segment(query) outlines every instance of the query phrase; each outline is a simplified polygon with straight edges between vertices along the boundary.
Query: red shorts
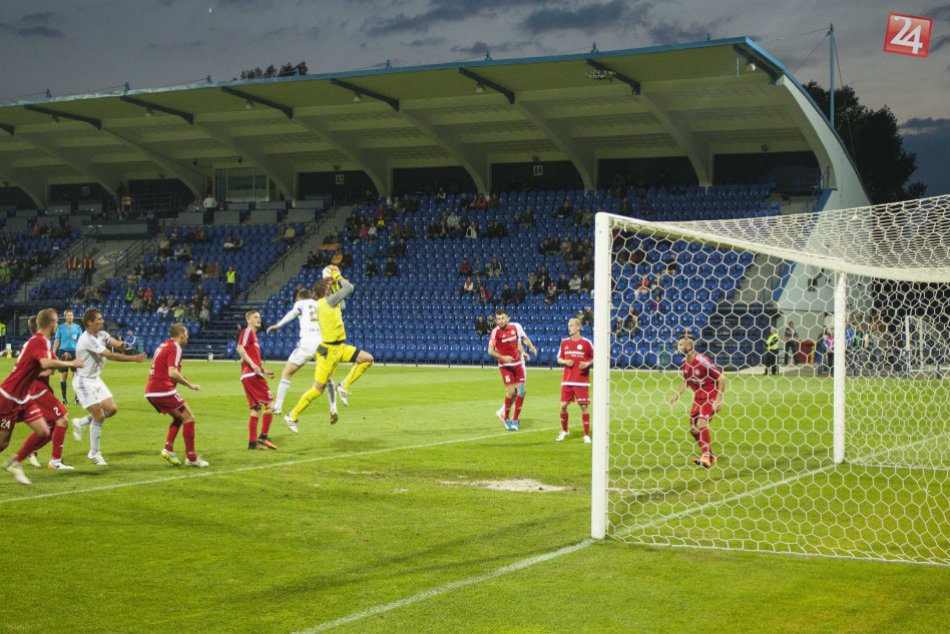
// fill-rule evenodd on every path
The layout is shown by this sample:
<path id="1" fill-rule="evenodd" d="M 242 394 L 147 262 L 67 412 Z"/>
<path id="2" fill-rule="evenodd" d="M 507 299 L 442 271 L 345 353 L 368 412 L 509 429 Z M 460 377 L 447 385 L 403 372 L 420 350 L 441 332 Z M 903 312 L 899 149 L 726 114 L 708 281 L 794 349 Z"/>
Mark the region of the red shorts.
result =
<path id="1" fill-rule="evenodd" d="M 0 394 L 0 430 L 5 430 L 10 431 L 17 422 L 23 422 L 29 424 L 43 420 L 43 414 L 33 401 L 29 401 L 24 404 L 20 404 L 5 397 Z"/>
<path id="2" fill-rule="evenodd" d="M 273 396 L 269 388 L 269 385 L 265 378 L 256 375 L 252 375 L 241 379 L 247 399 L 250 408 L 255 408 L 261 405 L 265 405 L 270 404 L 273 400 Z"/>
<path id="3" fill-rule="evenodd" d="M 709 420 L 714 416 L 715 412 L 713 405 L 713 400 L 701 400 L 703 401 L 694 400 L 690 414 L 691 420 L 695 420 L 699 418 L 703 418 Z"/>
<path id="4" fill-rule="evenodd" d="M 590 403 L 589 390 L 589 386 L 561 385 L 561 403 L 567 403 L 576 402 L 580 405 L 586 405 Z"/>
<path id="5" fill-rule="evenodd" d="M 57 399 L 51 391 L 46 391 L 34 400 L 35 405 L 41 410 L 44 420 L 49 423 L 53 423 L 58 420 L 67 416 L 68 412 L 67 408 Z"/>
<path id="6" fill-rule="evenodd" d="M 498 366 L 505 384 L 508 385 L 524 383 L 525 379 L 525 370 L 523 364 L 519 363 L 519 364 L 508 366 Z"/>
<path id="7" fill-rule="evenodd" d="M 161 414 L 167 414 L 180 409 L 187 405 L 185 401 L 177 391 L 169 395 L 161 396 L 150 396 L 146 397 L 155 410 Z"/>

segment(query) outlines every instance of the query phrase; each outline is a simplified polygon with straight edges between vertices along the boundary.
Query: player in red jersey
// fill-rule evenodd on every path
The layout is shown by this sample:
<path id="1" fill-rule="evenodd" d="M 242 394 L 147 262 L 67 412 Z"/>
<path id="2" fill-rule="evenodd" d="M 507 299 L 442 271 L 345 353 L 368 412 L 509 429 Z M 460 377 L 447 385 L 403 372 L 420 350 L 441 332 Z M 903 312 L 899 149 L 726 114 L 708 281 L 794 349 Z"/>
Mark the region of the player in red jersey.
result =
<path id="1" fill-rule="evenodd" d="M 259 345 L 256 333 L 261 327 L 262 320 L 259 311 L 251 309 L 245 314 L 247 326 L 239 333 L 237 350 L 242 360 L 241 371 L 241 380 L 251 412 L 249 422 L 249 440 L 248 449 L 278 449 L 275 445 L 268 440 L 268 433 L 272 420 L 274 399 L 265 376 L 273 378 L 275 374 L 264 369 Z M 261 432 L 258 436 L 258 422 L 261 418 Z"/>
<path id="2" fill-rule="evenodd" d="M 526 339 L 532 354 L 537 355 L 537 350 L 525 334 L 520 324 L 510 321 L 506 309 L 498 308 L 495 314 L 496 327 L 491 332 L 488 345 L 488 354 L 498 360 L 499 369 L 505 384 L 506 394 L 503 408 L 496 413 L 508 431 L 518 431 L 520 427 L 519 418 L 525 395 L 523 388 L 525 380 L 525 360 L 529 359 L 524 350 L 522 340 Z M 509 418 L 512 403 L 515 409 Z"/>
<path id="3" fill-rule="evenodd" d="M 30 390 L 33 383 L 45 369 L 83 368 L 82 360 L 62 361 L 52 358 L 50 339 L 58 326 L 58 313 L 53 309 L 43 309 L 37 315 L 37 331 L 25 345 L 20 358 L 8 377 L 0 385 L 0 453 L 8 446 L 13 427 L 18 422 L 24 422 L 39 436 L 44 438 L 49 436 L 50 432 L 40 409 L 30 397 Z M 19 464 L 14 458 L 5 468 L 21 484 L 31 484 Z"/>
<path id="4" fill-rule="evenodd" d="M 36 455 L 37 451 L 52 441 L 53 446 L 51 458 L 47 467 L 52 470 L 73 470 L 73 467 L 62 462 L 62 453 L 65 436 L 68 427 L 67 416 L 68 412 L 66 407 L 56 398 L 49 384 L 49 378 L 54 370 L 44 370 L 36 381 L 31 385 L 31 398 L 41 411 L 45 422 L 52 427 L 50 436 L 44 438 L 35 432 L 27 437 L 16 456 L 16 460 L 19 464 L 28 459 L 35 467 L 41 466 Z M 36 316 L 31 316 L 28 320 L 28 326 L 31 334 L 35 334 L 37 327 Z M 56 358 L 55 351 L 52 358 Z"/>
<path id="5" fill-rule="evenodd" d="M 569 338 L 561 340 L 557 363 L 564 366 L 561 385 L 560 416 L 562 430 L 555 439 L 562 442 L 568 435 L 568 405 L 575 400 L 581 408 L 584 437 L 584 443 L 591 444 L 589 406 L 590 401 L 589 394 L 590 369 L 593 364 L 593 346 L 591 341 L 581 336 L 581 321 L 575 317 L 568 320 Z"/>
<path id="6" fill-rule="evenodd" d="M 696 352 L 694 342 L 691 338 L 685 337 L 678 341 L 678 351 L 685 356 L 682 365 L 684 381 L 671 398 L 669 404 L 674 405 L 687 387 L 693 390 L 694 398 L 690 414 L 690 433 L 696 439 L 701 451 L 701 457 L 691 459 L 694 464 L 708 469 L 716 463 L 717 459 L 711 450 L 711 437 L 708 425 L 710 420 L 721 407 L 726 381 L 724 373 L 714 362 L 704 355 Z"/>
<path id="7" fill-rule="evenodd" d="M 177 391 L 176 384 L 182 384 L 194 391 L 200 391 L 200 386 L 191 382 L 181 374 L 182 354 L 182 346 L 188 343 L 188 329 L 182 322 L 170 325 L 169 339 L 159 345 L 154 354 L 146 388 L 145 397 L 158 413 L 171 415 L 172 420 L 161 456 L 165 461 L 174 466 L 178 466 L 182 464 L 174 452 L 174 443 L 180 428 L 184 437 L 187 459 L 185 465 L 201 468 L 208 467 L 209 463 L 197 455 L 195 449 L 195 418 L 189 406 Z"/>

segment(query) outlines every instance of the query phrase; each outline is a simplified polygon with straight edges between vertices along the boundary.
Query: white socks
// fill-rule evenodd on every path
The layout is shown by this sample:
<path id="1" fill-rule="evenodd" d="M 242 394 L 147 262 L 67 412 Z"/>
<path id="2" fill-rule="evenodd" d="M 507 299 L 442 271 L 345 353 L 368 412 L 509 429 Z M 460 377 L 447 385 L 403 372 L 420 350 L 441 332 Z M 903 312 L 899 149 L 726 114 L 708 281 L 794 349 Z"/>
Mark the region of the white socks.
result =
<path id="1" fill-rule="evenodd" d="M 285 379 L 281 379 L 278 386 L 277 395 L 275 401 L 275 409 L 278 411 L 282 411 L 283 403 L 290 388 L 291 382 Z"/>
<path id="2" fill-rule="evenodd" d="M 100 452 L 100 442 L 102 433 L 103 423 L 93 421 L 90 426 L 89 432 L 90 450 L 90 454 L 95 454 Z"/>

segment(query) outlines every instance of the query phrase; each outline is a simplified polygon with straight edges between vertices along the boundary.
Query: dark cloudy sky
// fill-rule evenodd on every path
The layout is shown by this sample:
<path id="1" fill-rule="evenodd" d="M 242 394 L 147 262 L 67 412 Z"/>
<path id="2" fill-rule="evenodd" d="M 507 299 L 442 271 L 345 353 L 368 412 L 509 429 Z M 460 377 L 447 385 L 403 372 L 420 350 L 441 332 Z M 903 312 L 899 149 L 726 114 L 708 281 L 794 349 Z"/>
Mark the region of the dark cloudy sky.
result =
<path id="1" fill-rule="evenodd" d="M 751 35 L 804 83 L 812 79 L 828 85 L 828 47 L 824 33 L 829 23 L 835 23 L 843 81 L 853 87 L 864 104 L 874 108 L 891 107 L 902 126 L 907 148 L 918 153 L 918 178 L 928 183 L 930 194 L 950 193 L 950 2 L 901 0 L 719 0 L 643 0 L 73 0 L 0 0 L 0 101 L 41 96 L 48 87 L 57 96 L 117 87 L 128 81 L 135 89 L 188 82 L 211 74 L 214 80 L 232 79 L 245 68 L 305 60 L 313 73 L 382 67 L 388 59 L 400 66 L 483 58 L 488 50 L 494 59 L 584 52 L 595 42 L 602 51 L 706 39 Z M 892 11 L 935 18 L 931 57 L 919 59 L 882 53 L 886 15 Z"/>

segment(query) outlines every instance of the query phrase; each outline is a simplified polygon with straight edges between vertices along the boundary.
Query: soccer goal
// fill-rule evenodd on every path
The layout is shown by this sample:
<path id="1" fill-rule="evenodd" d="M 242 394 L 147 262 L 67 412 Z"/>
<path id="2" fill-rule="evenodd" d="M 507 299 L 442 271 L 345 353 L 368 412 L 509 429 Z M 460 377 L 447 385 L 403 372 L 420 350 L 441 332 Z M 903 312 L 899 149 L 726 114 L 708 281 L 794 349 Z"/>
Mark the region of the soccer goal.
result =
<path id="1" fill-rule="evenodd" d="M 950 343 L 950 195 L 864 208 L 730 220 L 659 223 L 599 213 L 596 223 L 592 494 L 592 536 L 642 544 L 755 551 L 950 565 L 950 383 L 946 377 Z M 674 406 L 669 401 L 683 380 L 677 343 L 683 337 L 723 371 L 726 381 L 722 405 L 709 421 L 713 467 L 692 464 L 701 451 L 690 432 L 692 393 L 688 388 Z"/>

